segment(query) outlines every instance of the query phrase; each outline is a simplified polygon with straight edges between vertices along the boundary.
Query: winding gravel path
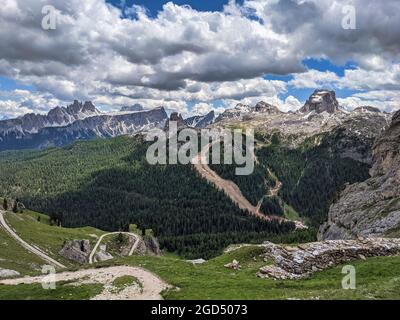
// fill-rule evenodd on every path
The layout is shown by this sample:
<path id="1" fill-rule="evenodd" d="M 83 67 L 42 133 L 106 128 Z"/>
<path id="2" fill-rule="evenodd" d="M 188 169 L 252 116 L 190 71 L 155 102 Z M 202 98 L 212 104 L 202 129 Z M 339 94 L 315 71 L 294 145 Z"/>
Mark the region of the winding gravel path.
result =
<path id="1" fill-rule="evenodd" d="M 91 299 L 94 300 L 162 300 L 161 292 L 170 286 L 152 273 L 139 267 L 123 266 L 115 266 L 111 267 L 81 270 L 73 272 L 64 272 L 55 274 L 55 278 L 56 282 L 63 281 L 74 281 L 75 285 L 90 284 L 102 284 L 104 288 L 103 292 Z M 1 280 L 0 284 L 10 285 L 42 283 L 48 275 L 33 277 L 27 277 L 15 279 Z M 138 279 L 140 285 L 136 284 L 128 286 L 122 290 L 117 290 L 113 285 L 114 280 L 123 276 L 132 276 Z"/>
<path id="2" fill-rule="evenodd" d="M 34 247 L 26 242 L 22 239 L 21 239 L 19 235 L 15 233 L 13 229 L 8 225 L 4 218 L 4 211 L 0 211 L 0 223 L 1 225 L 10 235 L 12 237 L 22 246 L 27 250 L 44 260 L 51 265 L 61 268 L 65 268 L 67 267 L 50 257 L 42 251 Z"/>
<path id="3" fill-rule="evenodd" d="M 104 238 L 104 237 L 115 234 L 126 234 L 130 236 L 133 236 L 136 240 L 134 244 L 132 246 L 128 255 L 129 256 L 131 256 L 136 249 L 140 241 L 140 237 L 134 233 L 128 232 L 113 232 L 111 233 L 103 234 L 99 239 L 96 244 L 89 257 L 89 264 L 93 264 L 93 258 L 97 251 L 97 250 L 101 243 Z"/>

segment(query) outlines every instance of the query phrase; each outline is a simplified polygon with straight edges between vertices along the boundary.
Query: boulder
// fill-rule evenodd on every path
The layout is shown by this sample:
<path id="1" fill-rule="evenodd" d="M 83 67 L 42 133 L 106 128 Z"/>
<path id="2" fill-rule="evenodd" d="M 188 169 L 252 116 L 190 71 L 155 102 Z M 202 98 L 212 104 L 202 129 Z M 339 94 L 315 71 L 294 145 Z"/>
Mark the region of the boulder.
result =
<path id="1" fill-rule="evenodd" d="M 0 267 L 0 278 L 9 278 L 16 277 L 20 276 L 20 273 L 16 271 L 8 269 L 1 269 Z"/>
<path id="2" fill-rule="evenodd" d="M 232 263 L 225 264 L 224 267 L 236 270 L 240 270 L 241 266 L 239 262 L 237 260 L 233 260 Z"/>
<path id="3" fill-rule="evenodd" d="M 88 262 L 89 256 L 91 252 L 91 248 L 89 240 L 72 240 L 74 241 L 67 242 L 64 246 L 59 253 L 60 255 L 69 260 L 83 264 Z"/>

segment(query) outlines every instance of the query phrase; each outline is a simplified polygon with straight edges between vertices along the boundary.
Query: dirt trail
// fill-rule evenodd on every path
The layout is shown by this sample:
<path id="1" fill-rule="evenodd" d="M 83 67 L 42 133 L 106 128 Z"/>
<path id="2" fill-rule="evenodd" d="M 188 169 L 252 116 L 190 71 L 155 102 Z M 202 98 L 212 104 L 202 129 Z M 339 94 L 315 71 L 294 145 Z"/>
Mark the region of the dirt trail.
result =
<path id="1" fill-rule="evenodd" d="M 113 232 L 111 233 L 103 234 L 99 239 L 96 244 L 89 257 L 89 264 L 93 264 L 94 260 L 93 259 L 100 245 L 104 238 L 104 237 L 115 234 L 121 234 L 119 233 L 126 234 L 135 238 L 136 239 L 134 244 L 132 246 L 128 255 L 131 256 L 136 249 L 140 241 L 140 237 L 137 235 L 133 233 L 129 232 Z"/>
<path id="2" fill-rule="evenodd" d="M 170 286 L 150 272 L 141 268 L 128 266 L 115 266 L 103 268 L 81 270 L 73 272 L 65 272 L 56 274 L 55 279 L 57 282 L 62 281 L 75 281 L 70 285 L 93 284 L 100 284 L 104 285 L 104 289 L 102 293 L 92 298 L 92 300 L 162 300 L 161 292 Z M 46 280 L 45 276 L 39 276 L 37 277 L 27 277 L 16 279 L 1 280 L 0 284 L 11 285 L 41 283 Z M 118 290 L 112 285 L 114 280 L 123 276 L 132 276 L 137 278 L 140 284 L 134 284 L 126 287 L 122 290 Z"/>
<path id="3" fill-rule="evenodd" d="M 34 247 L 26 242 L 17 235 L 14 231 L 6 222 L 4 218 L 4 211 L 0 211 L 0 225 L 22 246 L 27 250 L 36 255 L 47 262 L 48 263 L 56 267 L 62 268 L 66 268 L 65 266 L 47 255 L 42 251 Z"/>

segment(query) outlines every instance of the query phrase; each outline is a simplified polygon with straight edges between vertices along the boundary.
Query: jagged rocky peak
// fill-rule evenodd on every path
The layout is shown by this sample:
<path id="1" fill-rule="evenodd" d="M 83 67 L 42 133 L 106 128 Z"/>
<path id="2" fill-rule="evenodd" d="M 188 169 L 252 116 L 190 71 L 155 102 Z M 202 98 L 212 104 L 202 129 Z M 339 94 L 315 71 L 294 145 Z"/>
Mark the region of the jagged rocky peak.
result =
<path id="1" fill-rule="evenodd" d="M 326 112 L 332 114 L 339 111 L 339 104 L 336 98 L 336 95 L 334 91 L 324 90 L 315 90 L 314 92 L 306 102 L 304 106 L 299 111 L 303 113 L 314 112 L 319 113 Z"/>
<path id="2" fill-rule="evenodd" d="M 212 109 L 212 111 L 205 115 L 201 116 L 197 115 L 197 116 L 190 117 L 186 119 L 185 120 L 186 125 L 190 127 L 199 128 L 205 128 L 214 122 L 215 118 L 215 113 Z"/>
<path id="3" fill-rule="evenodd" d="M 362 113 L 381 113 L 380 109 L 376 108 L 377 107 L 367 106 L 361 106 L 354 109 L 353 112 Z"/>
<path id="4" fill-rule="evenodd" d="M 144 110 L 144 107 L 140 104 L 135 104 L 131 106 L 125 106 L 121 108 L 121 111 L 124 112 L 139 112 Z"/>
<path id="5" fill-rule="evenodd" d="M 261 101 L 255 105 L 254 110 L 256 112 L 266 113 L 273 114 L 281 113 L 280 109 L 278 107 L 268 103 Z"/>
<path id="6" fill-rule="evenodd" d="M 373 148 L 373 155 L 374 163 L 372 169 L 370 170 L 371 178 L 363 182 L 354 184 L 347 187 L 341 194 L 339 199 L 331 206 L 328 216 L 328 221 L 320 227 L 319 234 L 319 239 L 347 239 L 356 238 L 360 236 L 365 237 L 395 236 L 400 230 L 400 114 L 400 110 L 393 116 L 391 126 L 377 139 Z"/>
<path id="7" fill-rule="evenodd" d="M 47 127 L 55 127 L 64 126 L 85 118 L 101 114 L 101 112 L 89 101 L 83 104 L 76 100 L 72 104 L 66 107 L 60 107 L 58 106 L 50 110 L 46 115 L 30 113 L 18 118 L 0 121 L 0 135 L 5 135 L 12 134 L 18 136 L 22 136 L 28 133 L 36 133 L 41 129 Z"/>
<path id="8" fill-rule="evenodd" d="M 177 112 L 172 112 L 166 124 L 165 128 L 168 129 L 169 129 L 169 125 L 171 121 L 176 122 L 177 122 L 177 124 L 178 130 L 183 128 L 187 127 L 187 126 L 182 116 L 182 115 Z"/>
<path id="9" fill-rule="evenodd" d="M 73 115 L 88 114 L 86 115 L 97 114 L 101 112 L 94 106 L 94 105 L 91 101 L 87 101 L 83 103 L 78 101 L 79 100 L 74 100 L 73 104 L 68 106 L 67 106 L 65 110 L 68 114 Z M 63 108 L 60 109 L 64 110 Z"/>

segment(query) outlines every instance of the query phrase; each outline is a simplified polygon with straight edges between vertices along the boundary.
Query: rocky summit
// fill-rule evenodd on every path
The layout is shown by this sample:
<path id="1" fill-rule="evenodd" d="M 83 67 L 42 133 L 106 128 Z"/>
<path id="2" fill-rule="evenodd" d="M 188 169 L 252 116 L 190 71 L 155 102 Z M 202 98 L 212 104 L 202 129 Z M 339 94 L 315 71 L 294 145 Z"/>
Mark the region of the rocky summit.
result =
<path id="1" fill-rule="evenodd" d="M 393 117 L 391 125 L 376 141 L 373 150 L 373 159 L 374 163 L 370 172 L 372 177 L 366 181 L 348 186 L 341 194 L 339 199 L 331 206 L 328 216 L 328 221 L 320 227 L 319 236 L 320 239 L 349 239 L 361 236 L 377 237 L 384 235 L 398 236 L 400 229 L 400 156 L 399 152 L 400 148 L 400 110 Z"/>
<path id="2" fill-rule="evenodd" d="M 332 114 L 339 111 L 339 104 L 336 99 L 336 95 L 334 91 L 322 90 L 315 90 L 311 97 L 307 100 L 305 104 L 300 110 L 301 113 L 315 112 L 319 114 L 319 113 L 326 112 Z"/>
<path id="3" fill-rule="evenodd" d="M 267 242 L 262 245 L 264 252 L 261 256 L 267 261 L 271 261 L 273 263 L 260 268 L 257 276 L 262 278 L 285 279 L 299 279 L 308 277 L 317 271 L 321 271 L 345 262 L 355 260 L 364 260 L 369 257 L 384 256 L 393 256 L 400 253 L 400 239 L 386 239 L 382 238 L 370 239 L 365 239 L 361 238 L 356 240 L 336 240 L 303 244 L 293 247 L 277 245 Z"/>

